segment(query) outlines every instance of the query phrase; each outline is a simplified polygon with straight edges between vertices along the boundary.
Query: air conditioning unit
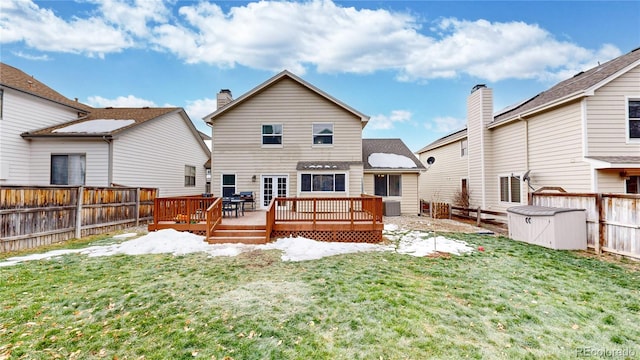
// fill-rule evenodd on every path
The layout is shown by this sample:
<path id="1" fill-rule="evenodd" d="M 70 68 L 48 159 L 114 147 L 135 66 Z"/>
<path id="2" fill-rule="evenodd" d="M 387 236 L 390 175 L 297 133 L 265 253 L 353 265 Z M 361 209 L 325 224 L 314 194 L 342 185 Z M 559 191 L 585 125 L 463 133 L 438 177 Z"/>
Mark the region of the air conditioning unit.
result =
<path id="1" fill-rule="evenodd" d="M 401 203 L 398 201 L 385 201 L 383 202 L 384 210 L 384 216 L 400 216 L 401 214 Z"/>
<path id="2" fill-rule="evenodd" d="M 584 209 L 561 208 L 537 206 L 518 206 L 507 209 L 508 216 L 509 238 L 554 249 L 567 250 L 586 250 L 587 246 L 587 235 L 586 212 Z"/>

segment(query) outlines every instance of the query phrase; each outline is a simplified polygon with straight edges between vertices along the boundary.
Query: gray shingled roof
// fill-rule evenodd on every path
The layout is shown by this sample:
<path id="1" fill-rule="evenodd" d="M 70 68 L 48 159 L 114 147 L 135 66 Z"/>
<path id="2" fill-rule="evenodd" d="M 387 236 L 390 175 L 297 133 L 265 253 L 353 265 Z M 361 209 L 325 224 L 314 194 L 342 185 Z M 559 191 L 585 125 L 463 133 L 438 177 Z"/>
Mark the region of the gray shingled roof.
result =
<path id="1" fill-rule="evenodd" d="M 587 158 L 605 162 L 613 164 L 640 164 L 640 156 L 588 156 Z"/>
<path id="2" fill-rule="evenodd" d="M 424 166 L 416 157 L 404 143 L 401 139 L 362 139 L 362 146 L 364 169 L 365 170 L 389 169 L 418 171 L 426 169 Z M 407 157 L 413 161 L 416 167 L 408 168 L 380 168 L 371 166 L 368 161 L 370 154 L 378 153 L 393 154 Z"/>
<path id="3" fill-rule="evenodd" d="M 494 125 L 512 118 L 524 112 L 562 99 L 567 96 L 587 90 L 603 81 L 636 62 L 640 61 L 640 47 L 626 54 L 595 67 L 586 71 L 580 73 L 569 79 L 565 80 L 546 90 L 538 94 L 527 101 L 504 112 L 494 116 Z"/>
<path id="4" fill-rule="evenodd" d="M 450 143 L 467 137 L 467 129 L 465 128 L 455 132 L 438 139 L 429 144 L 416 152 L 419 154 L 439 147 Z"/>

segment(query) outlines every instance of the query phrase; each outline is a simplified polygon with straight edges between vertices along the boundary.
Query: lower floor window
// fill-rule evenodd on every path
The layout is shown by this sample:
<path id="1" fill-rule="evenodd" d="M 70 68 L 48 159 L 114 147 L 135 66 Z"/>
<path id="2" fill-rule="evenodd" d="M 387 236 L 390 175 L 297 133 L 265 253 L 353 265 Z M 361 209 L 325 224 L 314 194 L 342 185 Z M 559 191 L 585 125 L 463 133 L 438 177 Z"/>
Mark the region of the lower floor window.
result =
<path id="1" fill-rule="evenodd" d="M 196 167 L 194 166 L 185 165 L 184 183 L 185 187 L 194 187 L 196 184 Z"/>
<path id="2" fill-rule="evenodd" d="M 235 193 L 236 195 L 236 178 L 235 174 L 223 174 L 222 177 L 222 196 L 225 197 L 232 197 Z"/>
<path id="3" fill-rule="evenodd" d="M 401 175 L 380 174 L 376 174 L 374 177 L 374 194 L 378 196 L 401 196 Z"/>
<path id="4" fill-rule="evenodd" d="M 86 160 L 85 162 L 86 156 L 83 154 L 59 154 L 57 155 L 51 155 L 51 165 L 50 184 L 55 185 L 85 185 Z"/>
<path id="5" fill-rule="evenodd" d="M 640 176 L 630 176 L 626 181 L 626 193 L 629 194 L 640 194 Z"/>
<path id="6" fill-rule="evenodd" d="M 301 174 L 301 192 L 344 192 L 346 189 L 346 174 Z"/>
<path id="7" fill-rule="evenodd" d="M 520 203 L 520 192 L 521 182 L 519 177 L 511 176 L 507 176 L 503 177 L 500 177 L 500 202 L 509 202 Z"/>

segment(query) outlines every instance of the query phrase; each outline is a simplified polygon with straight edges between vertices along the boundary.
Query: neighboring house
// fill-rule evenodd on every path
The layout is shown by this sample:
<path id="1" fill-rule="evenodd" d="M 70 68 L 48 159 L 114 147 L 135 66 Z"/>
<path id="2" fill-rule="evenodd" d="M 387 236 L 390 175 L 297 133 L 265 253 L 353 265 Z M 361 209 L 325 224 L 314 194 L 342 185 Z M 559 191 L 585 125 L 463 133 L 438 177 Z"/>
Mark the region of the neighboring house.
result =
<path id="1" fill-rule="evenodd" d="M 360 196 L 362 192 L 363 169 L 362 156 L 362 129 L 370 118 L 287 71 L 283 71 L 237 99 L 233 101 L 229 90 L 222 90 L 218 95 L 218 109 L 203 119 L 212 126 L 212 191 L 215 196 L 230 196 L 239 192 L 252 191 L 256 195 L 258 208 L 266 208 L 273 197 L 331 197 Z"/>
<path id="2" fill-rule="evenodd" d="M 384 201 L 399 201 L 401 206 L 401 214 L 419 214 L 420 208 L 418 193 L 419 177 L 420 173 L 426 170 L 424 166 L 400 139 L 362 139 L 364 171 L 364 193 L 382 196 Z"/>
<path id="3" fill-rule="evenodd" d="M 160 196 L 193 195 L 205 192 L 205 163 L 210 159 L 210 152 L 185 112 L 182 108 L 95 108 L 67 99 L 52 89 L 16 68 L 0 63 L 0 93 L 2 101 L 0 105 L 0 185 L 65 185 L 153 187 L 158 188 Z"/>
<path id="4" fill-rule="evenodd" d="M 500 211 L 512 206 L 526 203 L 529 192 L 545 187 L 560 188 L 568 192 L 624 193 L 640 193 L 640 48 L 624 55 L 563 81 L 530 99 L 494 114 L 492 90 L 483 85 L 475 86 L 467 102 L 467 128 L 433 142 L 418 152 L 421 161 L 426 164 L 429 157 L 435 160 L 421 177 L 421 195 L 422 199 L 451 202 L 456 192 L 466 188 L 470 194 L 471 206 Z"/>

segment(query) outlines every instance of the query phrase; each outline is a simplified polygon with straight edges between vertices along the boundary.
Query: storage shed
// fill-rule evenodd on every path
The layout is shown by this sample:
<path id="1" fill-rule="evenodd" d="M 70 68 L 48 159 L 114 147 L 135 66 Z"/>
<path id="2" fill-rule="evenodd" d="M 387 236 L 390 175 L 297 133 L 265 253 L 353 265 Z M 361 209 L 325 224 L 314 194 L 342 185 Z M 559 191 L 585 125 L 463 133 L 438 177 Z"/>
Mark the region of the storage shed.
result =
<path id="1" fill-rule="evenodd" d="M 587 246 L 587 235 L 586 212 L 584 209 L 561 208 L 537 206 L 519 206 L 507 208 L 509 229 L 509 237 L 513 239 L 554 249 L 565 250 L 586 250 Z"/>

